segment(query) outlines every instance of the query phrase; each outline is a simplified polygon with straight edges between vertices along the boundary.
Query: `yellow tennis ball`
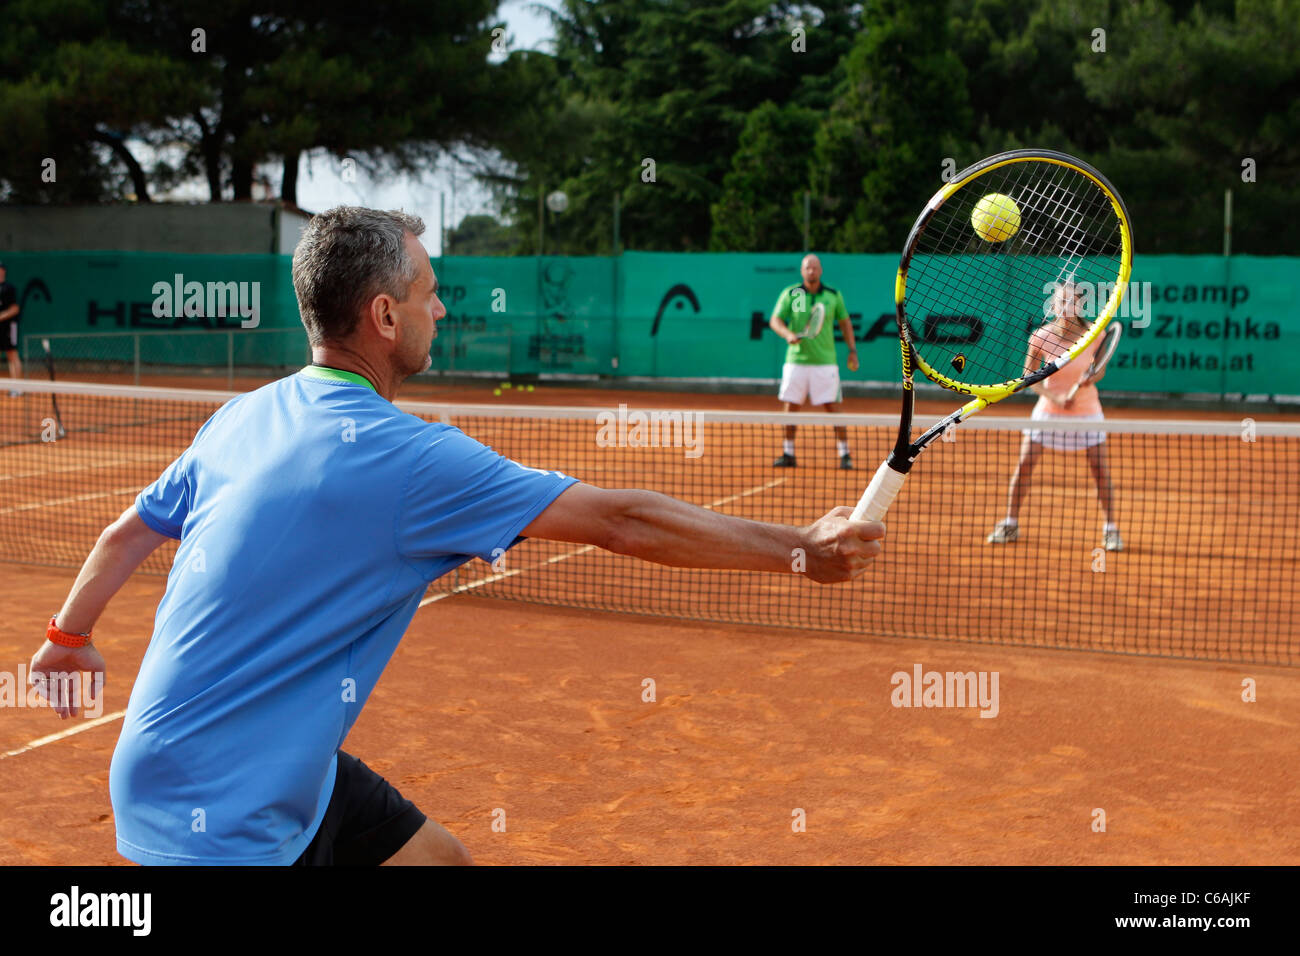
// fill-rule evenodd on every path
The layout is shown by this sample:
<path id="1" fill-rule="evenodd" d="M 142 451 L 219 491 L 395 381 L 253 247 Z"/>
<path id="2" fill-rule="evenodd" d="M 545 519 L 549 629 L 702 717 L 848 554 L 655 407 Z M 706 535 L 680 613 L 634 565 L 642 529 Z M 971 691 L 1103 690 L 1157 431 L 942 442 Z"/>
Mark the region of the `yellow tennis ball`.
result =
<path id="1" fill-rule="evenodd" d="M 984 196 L 976 205 L 971 215 L 972 225 L 979 236 L 988 242 L 1003 242 L 1015 235 L 1020 226 L 1020 210 L 1016 203 L 1008 196 L 994 193 Z"/>
<path id="2" fill-rule="evenodd" d="M 495 388 L 493 392 L 494 396 L 500 396 L 501 394 L 501 389 L 499 388 Z"/>

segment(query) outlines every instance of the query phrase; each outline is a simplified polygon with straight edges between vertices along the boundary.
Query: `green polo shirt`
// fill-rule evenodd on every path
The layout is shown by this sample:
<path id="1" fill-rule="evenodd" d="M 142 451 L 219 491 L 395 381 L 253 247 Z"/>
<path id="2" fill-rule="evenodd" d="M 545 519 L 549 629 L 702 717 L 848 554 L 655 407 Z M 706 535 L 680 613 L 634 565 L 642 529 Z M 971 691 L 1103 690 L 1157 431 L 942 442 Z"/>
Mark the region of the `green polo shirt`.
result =
<path id="1" fill-rule="evenodd" d="M 824 306 L 826 314 L 822 328 L 817 337 L 789 345 L 785 359 L 787 363 L 809 365 L 837 365 L 837 358 L 834 340 L 834 329 L 839 320 L 849 318 L 841 293 L 822 282 L 817 293 L 811 293 L 800 283 L 791 286 L 782 291 L 775 309 L 776 314 L 792 332 L 798 333 L 808 325 L 812 308 L 819 303 Z"/>

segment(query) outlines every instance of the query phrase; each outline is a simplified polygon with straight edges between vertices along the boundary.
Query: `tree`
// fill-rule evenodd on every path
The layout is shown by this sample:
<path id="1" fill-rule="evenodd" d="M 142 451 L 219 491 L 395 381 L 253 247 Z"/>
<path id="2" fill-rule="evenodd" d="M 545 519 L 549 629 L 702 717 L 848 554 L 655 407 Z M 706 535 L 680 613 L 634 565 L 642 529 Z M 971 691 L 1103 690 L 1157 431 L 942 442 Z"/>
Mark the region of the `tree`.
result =
<path id="1" fill-rule="evenodd" d="M 1146 149 L 1116 149 L 1106 161 L 1137 187 L 1125 190 L 1145 251 L 1215 252 L 1220 248 L 1223 190 L 1233 187 L 1238 205 L 1233 251 L 1262 253 L 1300 252 L 1300 200 L 1293 185 L 1300 174 L 1300 72 L 1300 2 L 1296 0 L 1237 0 L 1236 5 L 1216 4 L 1210 8 L 1145 1 L 1123 7 L 1112 34 L 1142 41 L 1118 43 L 1108 56 L 1079 60 L 1076 70 L 1090 98 L 1107 109 L 1133 111 L 1140 126 L 1149 131 Z M 1257 181 L 1243 182 L 1243 163 L 1252 161 Z"/>
<path id="2" fill-rule="evenodd" d="M 226 181 L 235 200 L 250 198 L 255 165 L 277 156 L 284 167 L 282 198 L 294 202 L 299 155 L 318 146 L 374 169 L 422 169 L 453 143 L 487 141 L 508 98 L 522 95 L 513 66 L 488 64 L 496 0 L 440 0 L 435 18 L 422 0 L 375 0 L 360 7 L 349 0 L 163 0 L 149 5 L 128 4 L 130 28 L 160 50 L 184 57 L 204 76 L 207 95 L 171 124 L 170 135 L 186 146 L 191 167 L 204 171 L 212 200 L 219 201 Z M 192 30 L 178 25 L 204 23 L 201 50 Z M 184 36 L 186 47 L 177 49 L 177 34 Z"/>
<path id="3" fill-rule="evenodd" d="M 464 256 L 502 256 L 511 254 L 517 248 L 519 240 L 515 232 L 489 215 L 467 215 L 461 221 L 460 225 L 449 232 L 445 254 Z"/>
<path id="4" fill-rule="evenodd" d="M 713 206 L 711 248 L 720 251 L 789 251 L 802 249 L 802 199 L 809 174 L 810 149 L 818 124 L 816 111 L 791 106 L 783 108 L 769 101 L 749 113 L 728 173 L 724 179 L 722 195 Z"/>
<path id="5" fill-rule="evenodd" d="M 109 5 L 63 0 L 9 5 L 0 34 L 0 128 L 10 131 L 0 155 L 0 174 L 8 200 L 20 202 L 92 202 L 132 195 L 140 202 L 150 200 L 149 174 L 127 145 L 127 140 L 145 134 L 199 92 L 193 76 L 180 65 L 158 53 L 139 49 L 114 34 L 114 20 Z"/>
<path id="6" fill-rule="evenodd" d="M 203 176 L 212 201 L 250 199 L 257 166 L 272 160 L 284 164 L 282 199 L 294 201 L 300 153 L 321 147 L 373 169 L 421 170 L 452 145 L 489 145 L 497 135 L 505 114 L 533 95 L 515 58 L 489 63 L 497 0 L 440 0 L 435 18 L 423 0 L 374 0 L 362 6 L 343 0 L 45 0 L 10 5 L 0 37 L 0 123 L 23 132 L 19 155 L 0 160 L 12 193 L 38 199 L 69 198 L 69 189 L 29 189 L 33 157 L 59 155 L 80 198 L 98 198 L 132 191 L 146 200 L 151 178 L 167 184 L 182 176 Z M 143 169 L 126 144 L 133 139 L 182 157 L 175 168 Z M 131 186 L 122 186 L 109 156 L 124 167 Z"/>
<path id="7" fill-rule="evenodd" d="M 572 201 L 554 239 L 572 251 L 597 252 L 609 248 L 615 195 L 619 196 L 623 240 L 638 249 L 709 249 L 714 220 L 712 207 L 719 199 L 749 113 L 767 101 L 816 109 L 828 104 L 841 54 L 851 44 L 856 22 L 854 4 L 836 3 L 815 7 L 763 0 L 566 0 L 556 17 L 555 81 L 528 119 L 565 146 L 548 154 L 502 149 L 506 159 L 517 162 L 529 196 L 520 195 L 510 213 L 525 234 L 536 227 L 535 182 L 566 190 Z M 796 49 L 794 27 L 805 28 L 803 49 Z M 561 127 L 560 114 L 578 120 Z"/>
<path id="8" fill-rule="evenodd" d="M 1070 148 L 1078 153 L 1105 150 L 1113 140 L 1131 143 L 1132 113 L 1107 109 L 1090 100 L 1075 71 L 1076 64 L 1090 57 L 1110 56 L 1091 51 L 1094 29 L 1112 27 L 1105 0 L 1063 3 L 1059 0 L 966 0 L 953 3 L 949 32 L 953 48 L 965 67 L 968 96 L 978 145 L 958 164 L 963 165 L 996 151 L 1028 145 Z M 1124 37 L 1111 35 L 1110 43 L 1124 43 Z"/>
<path id="9" fill-rule="evenodd" d="M 535 254 L 539 199 L 559 188 L 569 196 L 569 209 L 559 218 L 547 213 L 546 244 L 549 254 L 588 254 L 609 252 L 612 229 L 612 190 L 609 177 L 596 167 L 595 132 L 616 122 L 613 104 L 578 92 L 574 83 L 560 73 L 561 61 L 543 54 L 523 51 L 512 56 L 524 78 L 521 85 L 535 92 L 525 107 L 502 111 L 506 118 L 494 141 L 497 150 L 475 152 L 469 160 L 474 174 L 492 190 L 503 218 L 514 225 L 517 254 Z"/>
<path id="10" fill-rule="evenodd" d="M 972 130 L 971 112 L 966 96 L 966 72 L 950 45 L 947 3 L 912 5 L 903 0 L 876 0 L 863 11 L 864 27 L 846 61 L 846 75 L 833 108 L 816 133 L 811 179 L 815 207 L 813 244 L 822 249 L 863 252 L 899 250 L 919 209 L 940 184 L 944 159 L 955 159 L 969 141 Z"/>

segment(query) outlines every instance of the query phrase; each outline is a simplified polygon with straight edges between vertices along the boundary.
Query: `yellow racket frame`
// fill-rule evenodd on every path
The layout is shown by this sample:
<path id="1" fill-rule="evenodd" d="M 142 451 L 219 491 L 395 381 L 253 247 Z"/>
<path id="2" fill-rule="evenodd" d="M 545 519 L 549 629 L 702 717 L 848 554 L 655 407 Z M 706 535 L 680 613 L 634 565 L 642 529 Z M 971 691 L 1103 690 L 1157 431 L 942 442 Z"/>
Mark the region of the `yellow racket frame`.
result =
<path id="1" fill-rule="evenodd" d="M 1096 173 L 1063 154 L 1025 150 L 1023 155 L 1017 155 L 986 165 L 977 164 L 966 174 L 944 185 L 930 200 L 914 228 L 907 255 L 900 263 L 895 285 L 895 301 L 901 336 L 908 342 L 903 351 L 905 388 L 911 388 L 908 352 L 922 373 L 937 384 L 956 392 L 973 396 L 972 400 L 961 408 L 958 421 L 1014 394 L 1077 357 L 1097 339 L 1117 313 L 1130 280 L 1132 264 L 1132 236 L 1130 222 L 1123 203 L 1113 188 Z M 1044 162 L 1062 166 L 1086 177 L 1100 188 L 1110 203 L 1120 225 L 1121 243 L 1120 269 L 1113 289 L 1104 307 L 1086 334 L 1041 374 L 1025 376 L 990 385 L 977 385 L 956 380 L 927 363 L 911 344 L 910 335 L 905 319 L 907 269 L 914 243 L 924 225 L 937 210 L 961 189 L 976 182 L 989 172 L 1005 166 L 1025 162 Z"/>

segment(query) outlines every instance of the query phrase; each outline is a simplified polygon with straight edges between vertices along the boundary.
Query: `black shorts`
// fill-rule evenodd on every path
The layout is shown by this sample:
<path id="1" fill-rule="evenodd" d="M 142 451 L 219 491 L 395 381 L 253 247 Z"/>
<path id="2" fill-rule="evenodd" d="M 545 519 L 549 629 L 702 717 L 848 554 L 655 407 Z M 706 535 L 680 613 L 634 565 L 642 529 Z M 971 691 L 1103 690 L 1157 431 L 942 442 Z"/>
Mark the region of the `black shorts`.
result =
<path id="1" fill-rule="evenodd" d="M 395 855 L 425 823 L 427 817 L 394 787 L 356 758 L 339 750 L 334 788 L 324 817 L 316 835 L 293 865 L 298 866 L 377 866 Z"/>
<path id="2" fill-rule="evenodd" d="M 0 321 L 0 353 L 11 350 L 17 351 L 19 347 L 19 322 L 16 318 Z"/>

